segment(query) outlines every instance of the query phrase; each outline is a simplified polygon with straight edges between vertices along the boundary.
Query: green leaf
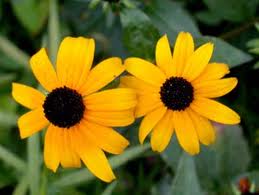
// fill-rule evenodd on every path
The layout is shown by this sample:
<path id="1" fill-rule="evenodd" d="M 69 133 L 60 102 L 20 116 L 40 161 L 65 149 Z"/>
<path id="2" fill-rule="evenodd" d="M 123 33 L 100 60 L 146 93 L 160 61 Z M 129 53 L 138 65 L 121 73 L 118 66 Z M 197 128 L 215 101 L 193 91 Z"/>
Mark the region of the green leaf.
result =
<path id="1" fill-rule="evenodd" d="M 175 40 L 175 38 L 180 31 L 185 31 L 189 32 L 194 36 L 199 36 L 201 35 L 199 29 L 198 29 L 196 24 L 192 18 L 187 11 L 183 9 L 182 5 L 180 3 L 167 0 L 153 0 L 147 8 L 146 11 L 154 25 L 158 28 L 161 34 L 166 34 L 170 37 L 171 41 Z"/>
<path id="2" fill-rule="evenodd" d="M 40 143 L 40 135 L 41 134 L 37 133 L 28 138 L 27 145 L 28 163 L 28 174 L 29 186 L 30 194 L 35 195 L 39 194 L 40 186 L 40 176 L 41 164 L 42 158 L 41 160 Z"/>
<path id="3" fill-rule="evenodd" d="M 141 57 L 147 59 L 154 59 L 155 50 L 155 46 L 157 41 L 159 38 L 159 34 L 158 30 L 154 27 L 149 18 L 146 14 L 141 11 L 137 9 L 125 9 L 120 13 L 121 18 L 121 22 L 123 27 L 123 43 L 130 53 L 132 55 L 136 57 Z"/>
<path id="4" fill-rule="evenodd" d="M 26 166 L 25 162 L 21 159 L 15 154 L 11 152 L 7 149 L 4 147 L 0 145 L 0 159 L 9 165 L 13 167 L 18 170 L 18 171 L 23 172 L 26 170 Z"/>
<path id="5" fill-rule="evenodd" d="M 217 142 L 213 146 L 209 147 L 203 147 L 199 155 L 197 155 L 195 159 L 196 161 L 197 172 L 204 188 L 209 191 L 222 190 L 227 186 L 229 186 L 233 179 L 237 176 L 244 173 L 247 169 L 250 162 L 250 157 L 248 145 L 242 133 L 242 129 L 238 126 L 222 126 L 220 127 L 216 127 L 217 135 Z"/>
<path id="6" fill-rule="evenodd" d="M 255 69 L 259 69 L 259 61 L 257 61 L 255 65 L 252 67 Z"/>
<path id="7" fill-rule="evenodd" d="M 196 17 L 202 22 L 208 25 L 218 25 L 221 21 L 221 17 L 216 14 L 215 12 L 211 12 L 206 10 L 207 11 L 201 11 L 196 14 Z"/>
<path id="8" fill-rule="evenodd" d="M 113 182 L 107 186 L 103 193 L 100 195 L 112 195 L 113 190 L 114 190 L 118 183 L 119 182 L 115 181 Z"/>
<path id="9" fill-rule="evenodd" d="M 18 116 L 14 113 L 12 112 L 0 111 L 0 126 L 8 127 L 16 125 L 17 120 Z"/>
<path id="10" fill-rule="evenodd" d="M 15 77 L 16 79 L 16 74 L 10 73 L 9 74 L 7 73 L 3 74 L 0 74 L 0 88 L 1 88 L 5 85 L 10 84 L 13 80 L 14 82 Z"/>
<path id="11" fill-rule="evenodd" d="M 214 43 L 214 50 L 212 59 L 209 61 L 214 62 L 220 62 L 228 64 L 230 67 L 234 67 L 238 65 L 243 64 L 252 60 L 252 56 L 244 52 L 224 41 L 219 38 L 208 36 L 203 36 L 205 37 L 198 38 L 195 40 L 196 45 L 200 45 L 206 43 L 206 42 L 210 42 Z"/>
<path id="12" fill-rule="evenodd" d="M 238 2 L 235 0 L 203 0 L 204 2 L 208 7 L 210 11 L 216 14 L 223 19 L 228 20 L 234 22 L 238 22 L 243 21 L 255 15 L 256 9 L 258 2 L 257 0 L 239 0 Z"/>
<path id="13" fill-rule="evenodd" d="M 220 133 L 218 136 L 218 141 L 215 147 L 217 157 L 216 162 L 218 163 L 218 167 L 220 167 L 219 173 L 220 173 L 222 178 L 232 178 L 246 171 L 250 162 L 251 159 L 249 151 L 248 145 L 242 133 L 242 128 L 239 126 L 226 126 Z"/>
<path id="14" fill-rule="evenodd" d="M 17 65 L 22 65 L 23 68 L 27 69 L 30 67 L 27 65 L 29 61 L 29 56 L 21 50 L 19 48 L 6 38 L 4 36 L 0 35 L 0 50 L 7 56 L 18 63 Z"/>
<path id="15" fill-rule="evenodd" d="M 183 152 L 182 148 L 180 147 L 177 138 L 176 140 L 176 136 L 175 136 L 171 139 L 170 143 L 166 149 L 161 155 L 163 159 L 168 165 L 172 170 L 176 171 L 178 164 L 178 162 Z"/>
<path id="16" fill-rule="evenodd" d="M 29 186 L 28 181 L 28 176 L 26 175 L 22 177 L 19 181 L 19 182 L 15 188 L 13 192 L 13 195 L 26 195 L 28 188 L 28 184 Z"/>
<path id="17" fill-rule="evenodd" d="M 159 182 L 152 187 L 152 191 L 151 191 L 152 193 L 150 194 L 155 195 L 172 195 L 172 181 L 173 181 L 172 177 L 168 174 L 162 177 L 161 178 Z"/>
<path id="18" fill-rule="evenodd" d="M 74 186 L 82 183 L 85 182 L 85 183 L 90 181 L 94 179 L 95 178 L 85 167 L 84 169 L 76 171 L 74 171 L 71 173 L 66 174 L 62 176 L 56 181 L 53 184 L 53 186 L 58 187 L 63 187 Z M 136 146 L 135 146 L 126 150 L 123 154 L 109 158 L 110 165 L 111 165 L 113 169 L 115 169 L 126 163 L 131 160 L 138 157 L 140 155 L 146 151 L 150 148 L 150 145 L 148 144 L 144 144 L 146 145 Z"/>
<path id="19" fill-rule="evenodd" d="M 183 153 L 180 160 L 178 164 L 178 168 L 177 168 L 172 187 L 172 193 L 170 194 L 179 195 L 188 195 L 193 194 L 202 195 L 203 193 L 200 187 L 199 181 L 196 172 L 195 164 L 193 159 L 194 158 L 190 156 L 184 153 Z"/>
<path id="20" fill-rule="evenodd" d="M 48 0 L 11 0 L 11 4 L 13 9 L 16 16 L 24 27 L 25 27 L 27 31 L 33 35 L 37 34 L 43 27 L 48 16 Z"/>

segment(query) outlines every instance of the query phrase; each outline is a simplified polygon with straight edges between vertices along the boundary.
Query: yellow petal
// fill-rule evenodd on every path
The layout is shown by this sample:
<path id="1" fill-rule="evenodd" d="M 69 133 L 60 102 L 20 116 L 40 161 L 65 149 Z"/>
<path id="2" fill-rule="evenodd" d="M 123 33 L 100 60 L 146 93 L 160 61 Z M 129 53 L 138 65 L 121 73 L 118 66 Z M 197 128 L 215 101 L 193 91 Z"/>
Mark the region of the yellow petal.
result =
<path id="1" fill-rule="evenodd" d="M 167 76 L 169 76 L 169 66 L 172 66 L 172 57 L 170 45 L 168 40 L 167 35 L 164 35 L 163 37 L 158 40 L 156 47 L 156 63 Z"/>
<path id="2" fill-rule="evenodd" d="M 41 130 L 48 125 L 49 121 L 45 118 L 44 113 L 42 108 L 38 108 L 36 109 L 31 111 L 21 116 L 18 120 L 18 125 L 20 132 L 21 139 L 26 138 L 37 132 Z"/>
<path id="3" fill-rule="evenodd" d="M 53 171 L 56 172 L 60 162 L 60 153 L 61 155 L 60 146 L 62 142 L 61 143 L 62 135 L 61 137 L 62 130 L 61 130 L 57 127 L 51 124 L 48 128 L 45 136 L 44 151 L 44 160 L 47 167 Z"/>
<path id="4" fill-rule="evenodd" d="M 174 48 L 173 57 L 173 62 L 172 66 L 169 67 L 169 70 L 170 76 L 181 76 L 184 69 L 186 65 L 186 62 L 190 56 L 191 56 L 194 51 L 194 42 L 192 37 L 190 33 L 184 32 L 180 32 L 178 36 L 177 37 Z"/>
<path id="5" fill-rule="evenodd" d="M 238 114 L 226 106 L 216 101 L 205 98 L 200 97 L 196 97 L 194 101 L 192 102 L 191 107 L 194 111 L 209 119 L 220 123 L 227 124 L 237 124 L 240 122 L 240 118 Z"/>
<path id="6" fill-rule="evenodd" d="M 151 146 L 154 152 L 155 151 L 162 152 L 166 148 L 170 141 L 174 130 L 173 115 L 173 111 L 169 110 L 168 109 L 166 113 L 163 117 L 157 124 L 152 132 L 151 139 Z"/>
<path id="7" fill-rule="evenodd" d="M 214 128 L 209 120 L 203 117 L 190 109 L 188 109 L 188 113 L 190 116 L 193 122 L 197 133 L 199 138 L 200 142 L 205 145 L 209 145 L 213 143 L 215 140 L 215 133 Z"/>
<path id="8" fill-rule="evenodd" d="M 134 122 L 134 114 L 133 109 L 128 109 L 130 110 L 116 111 L 97 111 L 87 110 L 84 116 L 84 118 L 92 122 L 97 123 L 101 125 L 112 127 L 120 127 L 129 125 Z"/>
<path id="9" fill-rule="evenodd" d="M 56 73 L 46 53 L 46 51 L 43 47 L 41 50 L 31 57 L 30 62 L 31 67 L 33 72 L 35 76 L 39 82 L 47 91 L 51 91 L 56 88 L 60 86 L 59 83 Z"/>
<path id="10" fill-rule="evenodd" d="M 220 97 L 228 93 L 233 90 L 236 86 L 238 82 L 239 81 L 235 78 L 225 78 L 227 79 L 213 80 L 209 81 L 201 82 L 195 85 L 194 84 L 195 89 L 195 93 L 198 97 L 199 96 L 210 98 L 213 98 Z"/>
<path id="11" fill-rule="evenodd" d="M 213 49 L 213 44 L 211 43 L 206 43 L 198 48 L 190 57 L 186 63 L 182 76 L 190 81 L 191 81 L 198 77 L 204 70 L 208 64 L 210 59 L 212 55 Z"/>
<path id="12" fill-rule="evenodd" d="M 130 88 L 135 89 L 138 94 L 156 93 L 158 93 L 160 90 L 160 88 L 156 86 L 149 84 L 141 80 L 136 78 L 137 77 L 129 76 L 122 76 L 120 79 L 120 84 L 125 87 L 129 87 Z"/>
<path id="13" fill-rule="evenodd" d="M 93 68 L 90 72 L 85 83 L 80 90 L 82 95 L 87 95 L 91 93 L 95 92 L 102 88 L 108 84 L 121 74 L 125 69 L 120 58 L 113 57 L 105 60 L 100 63 Z"/>
<path id="14" fill-rule="evenodd" d="M 120 88 L 116 89 L 112 89 L 99 92 L 90 95 L 86 97 L 85 97 L 84 101 L 87 109 L 97 111 L 114 111 L 125 110 L 130 109 L 135 107 L 137 102 L 136 95 L 135 91 L 133 89 L 123 88 Z"/>
<path id="15" fill-rule="evenodd" d="M 198 154 L 200 150 L 198 136 L 196 132 L 195 127 L 191 119 L 186 111 L 175 111 L 174 114 L 173 118 L 174 124 L 175 129 L 178 141 L 182 148 L 187 152 L 192 155 Z"/>
<path id="16" fill-rule="evenodd" d="M 96 124 L 86 120 L 82 120 L 82 125 L 80 125 L 80 131 L 82 132 L 97 145 L 104 150 L 110 153 L 115 154 L 121 154 L 129 144 L 128 140 L 127 140 L 121 135 L 111 128 Z"/>
<path id="17" fill-rule="evenodd" d="M 12 85 L 12 95 L 15 100 L 22 105 L 30 109 L 34 109 L 38 107 L 42 106 L 45 99 L 45 97 L 42 93 L 35 89 L 22 84 L 14 83 Z"/>
<path id="18" fill-rule="evenodd" d="M 158 93 L 156 94 L 152 94 L 142 95 L 138 96 L 138 102 L 136 106 L 135 113 L 135 117 L 141 117 L 145 115 L 155 109 L 159 107 L 163 106 L 163 104 L 160 99 L 160 95 Z"/>
<path id="19" fill-rule="evenodd" d="M 62 85 L 65 85 L 69 87 L 74 89 L 78 89 L 85 83 L 87 76 L 92 64 L 94 56 L 95 44 L 93 39 L 88 39 L 81 37 L 76 38 L 70 37 L 66 37 L 62 42 L 59 49 L 57 57 L 57 74 L 60 81 Z"/>
<path id="20" fill-rule="evenodd" d="M 102 180 L 106 182 L 110 182 L 115 179 L 115 176 L 104 153 L 97 145 L 85 136 L 84 136 L 82 132 L 78 131 L 74 134 L 76 141 L 77 139 L 76 148 L 77 152 L 84 163 L 93 174 Z"/>
<path id="21" fill-rule="evenodd" d="M 78 140 L 73 138 L 75 137 L 74 136 L 76 129 L 72 128 L 70 129 L 66 129 L 60 130 L 61 134 L 60 136 L 61 140 L 61 151 L 62 153 L 60 155 L 61 164 L 63 168 L 76 168 L 81 167 L 81 163 L 79 155 L 76 153 L 76 149 L 77 148 L 73 147 Z"/>
<path id="22" fill-rule="evenodd" d="M 228 65 L 221 63 L 210 63 L 205 67 L 204 71 L 191 83 L 198 83 L 210 80 L 215 80 L 220 79 L 230 72 L 229 69 Z"/>
<path id="23" fill-rule="evenodd" d="M 140 126 L 139 129 L 139 140 L 142 145 L 144 141 L 147 136 L 164 115 L 166 112 L 167 108 L 163 106 L 162 106 L 160 107 L 159 107 L 153 111 L 147 114 L 142 121 Z"/>
<path id="24" fill-rule="evenodd" d="M 125 62 L 126 70 L 133 75 L 139 79 L 144 81 L 150 84 L 160 87 L 164 82 L 166 78 L 165 74 L 156 66 L 151 63 L 140 58 L 133 58 L 133 57 L 125 60 Z"/>

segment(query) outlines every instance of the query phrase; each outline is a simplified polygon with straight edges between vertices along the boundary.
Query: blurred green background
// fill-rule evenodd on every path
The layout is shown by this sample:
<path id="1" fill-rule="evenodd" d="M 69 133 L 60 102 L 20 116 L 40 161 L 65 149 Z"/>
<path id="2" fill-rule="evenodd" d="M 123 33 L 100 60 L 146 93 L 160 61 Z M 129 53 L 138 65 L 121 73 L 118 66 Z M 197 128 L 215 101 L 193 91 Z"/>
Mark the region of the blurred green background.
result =
<path id="1" fill-rule="evenodd" d="M 83 194 L 98 195 L 136 195 L 216 195 L 259 194 L 259 59 L 259 0 L 115 0 L 111 1 L 87 0 L 0 0 L 0 194 L 62 195 L 79 195 Z M 199 155 L 192 157 L 183 152 L 178 145 L 177 140 L 173 138 L 168 148 L 161 154 L 152 152 L 148 144 L 140 146 L 137 141 L 139 121 L 126 128 L 117 128 L 120 132 L 130 140 L 131 144 L 124 154 L 109 158 L 118 179 L 110 184 L 106 184 L 92 176 L 86 168 L 65 170 L 60 168 L 56 174 L 46 169 L 42 159 L 43 135 L 37 134 L 26 140 L 20 139 L 16 123 L 18 116 L 27 111 L 11 99 L 11 83 L 15 81 L 37 87 L 37 83 L 30 70 L 28 63 L 29 57 L 42 47 L 47 47 L 53 62 L 61 39 L 66 36 L 82 36 L 95 38 L 97 47 L 95 54 L 95 63 L 110 56 L 120 56 L 124 59 L 129 56 L 138 56 L 153 61 L 155 44 L 161 35 L 168 34 L 172 47 L 177 35 L 181 31 L 187 31 L 193 34 L 197 46 L 205 42 L 211 41 L 216 45 L 212 61 L 228 63 L 231 68 L 231 76 L 236 76 L 239 80 L 238 88 L 220 100 L 241 114 L 242 121 L 240 126 L 223 126 L 216 123 L 217 139 L 215 144 L 209 147 L 203 147 Z M 248 189 L 249 193 L 243 189 Z"/>

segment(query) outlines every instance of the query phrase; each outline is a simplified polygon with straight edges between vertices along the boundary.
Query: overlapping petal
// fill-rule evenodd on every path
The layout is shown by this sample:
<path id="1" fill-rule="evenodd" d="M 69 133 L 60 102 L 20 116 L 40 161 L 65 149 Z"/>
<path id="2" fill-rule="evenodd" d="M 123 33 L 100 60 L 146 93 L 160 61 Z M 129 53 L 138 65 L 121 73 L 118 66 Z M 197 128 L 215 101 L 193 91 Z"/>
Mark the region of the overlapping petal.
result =
<path id="1" fill-rule="evenodd" d="M 206 97 L 209 98 L 213 98 L 220 97 L 228 93 L 233 90 L 236 86 L 238 82 L 239 81 L 235 78 L 227 78 L 225 79 L 215 80 L 205 81 L 194 85 L 195 89 L 195 94 L 198 96 Z"/>
<path id="2" fill-rule="evenodd" d="M 139 140 L 142 145 L 144 141 L 147 136 L 152 130 L 155 126 L 161 119 L 163 117 L 167 110 L 167 108 L 163 106 L 156 108 L 155 110 L 147 114 L 142 121 L 140 126 L 139 129 Z"/>
<path id="3" fill-rule="evenodd" d="M 70 37 L 66 37 L 61 43 L 58 51 L 57 60 L 57 74 L 61 84 L 74 89 L 79 89 L 85 82 L 93 61 L 94 56 L 95 44 L 93 39 L 87 39 L 82 37 L 76 38 Z"/>
<path id="4" fill-rule="evenodd" d="M 198 48 L 190 57 L 187 61 L 184 69 L 182 75 L 185 78 L 189 81 L 191 81 L 198 77 L 204 70 L 207 65 L 208 65 L 209 61 L 212 56 L 213 48 L 213 44 L 211 43 L 206 43 Z"/>
<path id="5" fill-rule="evenodd" d="M 117 89 L 113 89 L 107 90 L 89 95 L 90 96 L 85 97 L 84 101 L 87 109 L 91 110 L 100 111 L 117 111 L 130 109 L 135 107 L 137 102 L 136 98 L 136 94 L 134 90 L 132 89 L 123 88 L 119 88 Z"/>
<path id="6" fill-rule="evenodd" d="M 127 71 L 139 79 L 144 81 L 150 84 L 160 87 L 163 82 L 165 81 L 166 77 L 164 73 L 156 66 L 149 62 L 140 58 L 133 58 L 133 57 L 125 60 L 125 64 Z"/>
<path id="7" fill-rule="evenodd" d="M 169 76 L 169 67 L 173 65 L 173 61 L 171 51 L 170 45 L 168 39 L 166 35 L 163 36 L 163 37 L 158 40 L 156 47 L 156 63 L 158 67 L 160 67 L 161 70 L 163 70 L 164 74 L 168 76 Z"/>
<path id="8" fill-rule="evenodd" d="M 240 122 L 240 118 L 238 114 L 226 106 L 216 101 L 201 97 L 198 97 L 192 102 L 191 107 L 194 111 L 207 118 L 214 121 L 225 124 L 237 124 Z"/>
<path id="9" fill-rule="evenodd" d="M 85 83 L 80 90 L 82 95 L 84 96 L 97 91 L 102 88 L 108 84 L 121 74 L 125 69 L 120 58 L 113 57 L 105 60 L 100 63 L 93 68 L 90 72 L 85 82 Z"/>
<path id="10" fill-rule="evenodd" d="M 167 146 L 169 143 L 171 139 L 173 132 L 174 132 L 173 111 L 169 110 L 167 110 L 165 114 L 162 118 L 157 124 L 152 132 L 151 139 L 151 146 L 154 151 L 162 152 Z"/>
<path id="11" fill-rule="evenodd" d="M 177 137 L 179 143 L 185 151 L 192 155 L 197 154 L 198 154 L 200 150 L 199 145 L 199 140 L 194 124 L 192 120 L 186 111 L 175 111 L 173 117 L 174 124 L 175 130 Z"/>
<path id="12" fill-rule="evenodd" d="M 110 182 L 115 179 L 115 176 L 104 153 L 93 141 L 83 134 L 80 130 L 76 130 L 73 135 L 73 139 L 78 141 L 76 142 L 75 143 L 75 148 L 78 154 L 84 163 L 93 174 L 102 180 L 106 182 Z"/>
<path id="13" fill-rule="evenodd" d="M 192 37 L 190 33 L 184 32 L 180 32 L 178 36 L 177 37 L 174 48 L 173 57 L 173 62 L 172 66 L 169 66 L 169 75 L 172 76 L 182 76 L 182 74 L 185 68 L 186 64 L 187 61 L 194 51 L 194 42 Z"/>
<path id="14" fill-rule="evenodd" d="M 119 154 L 123 152 L 124 150 L 129 144 L 128 140 L 114 130 L 114 129 L 101 125 L 100 125 L 86 120 L 82 120 L 82 124 L 79 128 L 82 133 L 97 144 L 99 147 L 108 152 L 114 154 Z"/>

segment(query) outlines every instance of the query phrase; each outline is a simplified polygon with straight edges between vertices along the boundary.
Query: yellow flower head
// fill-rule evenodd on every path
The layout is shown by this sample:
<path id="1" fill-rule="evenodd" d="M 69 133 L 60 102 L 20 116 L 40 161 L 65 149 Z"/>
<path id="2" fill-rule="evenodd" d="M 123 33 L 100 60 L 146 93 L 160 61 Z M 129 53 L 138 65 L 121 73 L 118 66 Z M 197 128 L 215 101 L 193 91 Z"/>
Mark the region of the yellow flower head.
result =
<path id="1" fill-rule="evenodd" d="M 91 69 L 94 56 L 95 44 L 93 39 L 66 37 L 61 44 L 58 53 L 56 65 L 56 72 L 48 57 L 44 48 L 42 49 L 31 58 L 30 62 L 33 73 L 39 82 L 48 92 L 46 96 L 42 93 L 30 87 L 13 82 L 13 87 L 12 94 L 15 100 L 31 110 L 19 118 L 18 123 L 21 137 L 26 138 L 39 131 L 44 127 L 48 127 L 45 137 L 44 152 L 44 159 L 47 167 L 51 169 L 55 172 L 60 164 L 64 167 L 81 167 L 81 159 L 91 172 L 104 181 L 109 182 L 115 178 L 111 168 L 105 156 L 104 151 L 114 154 L 120 154 L 129 144 L 127 140 L 111 128 L 114 126 L 125 126 L 131 124 L 134 120 L 133 108 L 136 106 L 136 96 L 134 90 L 130 89 L 111 89 L 99 92 L 98 91 L 113 80 L 125 70 L 120 58 L 110 58 L 101 62 Z"/>
<path id="2" fill-rule="evenodd" d="M 135 112 L 136 117 L 144 117 L 140 126 L 139 133 L 139 139 L 142 144 L 147 135 L 152 131 L 151 140 L 151 146 L 154 151 L 162 152 L 166 148 L 175 130 L 180 145 L 185 151 L 191 154 L 195 154 L 199 153 L 199 140 L 202 144 L 209 145 L 215 140 L 215 132 L 209 120 L 215 121 L 226 124 L 236 124 L 240 122 L 239 115 L 227 107 L 209 98 L 216 98 L 224 95 L 231 91 L 237 84 L 237 78 L 228 78 L 222 79 L 223 76 L 229 72 L 228 65 L 220 63 L 209 63 L 213 50 L 213 43 L 207 43 L 201 46 L 194 51 L 194 43 L 191 34 L 182 32 L 178 36 L 175 45 L 173 55 L 172 55 L 169 43 L 166 35 L 161 38 L 157 43 L 156 48 L 156 66 L 149 62 L 139 58 L 128 58 L 125 62 L 126 70 L 134 76 L 126 76 L 121 79 L 121 85 L 133 88 L 137 91 L 138 101 Z"/>

